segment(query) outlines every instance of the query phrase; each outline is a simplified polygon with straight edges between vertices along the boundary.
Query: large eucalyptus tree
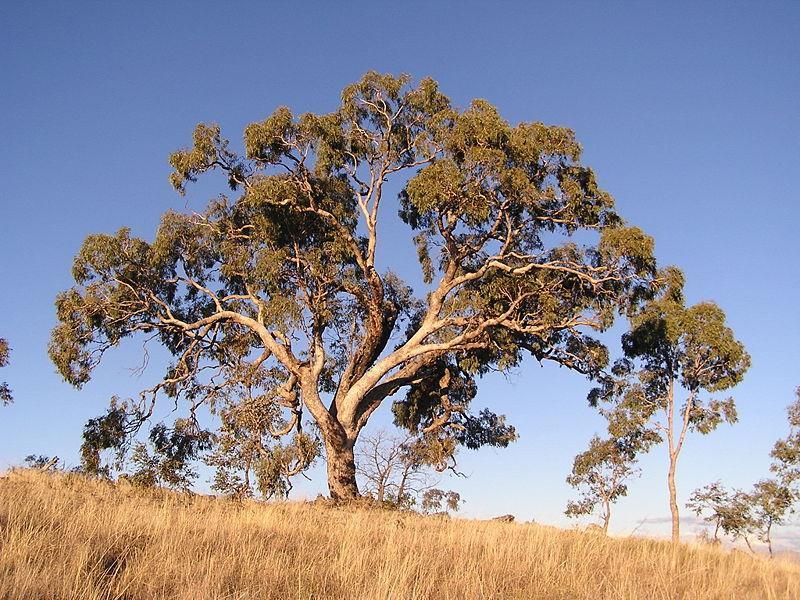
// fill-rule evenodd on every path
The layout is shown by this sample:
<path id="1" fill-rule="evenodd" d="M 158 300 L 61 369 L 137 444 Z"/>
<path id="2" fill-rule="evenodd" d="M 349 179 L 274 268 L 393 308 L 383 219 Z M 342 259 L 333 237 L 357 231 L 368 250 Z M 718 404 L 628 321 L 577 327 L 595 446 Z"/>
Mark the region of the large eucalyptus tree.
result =
<path id="1" fill-rule="evenodd" d="M 370 73 L 343 91 L 340 108 L 331 113 L 294 115 L 285 107 L 244 129 L 244 152 L 237 154 L 216 125 L 198 125 L 191 146 L 171 155 L 172 185 L 183 194 L 186 184 L 211 171 L 222 173 L 230 189 L 196 213 L 166 212 L 152 242 L 133 236 L 129 230 L 87 237 L 74 262 L 75 287 L 59 295 L 50 354 L 65 379 L 77 387 L 87 382 L 105 350 L 138 333 L 165 346 L 175 357 L 162 379 L 136 399 L 115 403 L 105 420 L 93 420 L 86 452 L 123 443 L 146 422 L 160 396 L 185 408 L 189 422 L 202 404 L 225 413 L 229 439 L 247 439 L 256 461 L 274 459 L 272 439 L 293 435 L 299 448 L 278 470 L 288 476 L 304 468 L 311 454 L 303 417 L 312 417 L 325 448 L 330 494 L 339 499 L 357 496 L 353 449 L 359 433 L 380 404 L 392 396 L 396 423 L 426 438 L 444 465 L 458 446 L 506 445 L 516 434 L 503 418 L 487 410 L 469 411 L 481 374 L 517 367 L 526 353 L 592 375 L 608 361 L 605 347 L 588 334 L 608 328 L 619 311 L 627 311 L 652 290 L 655 273 L 651 239 L 637 228 L 627 227 L 615 211 L 611 196 L 599 188 L 593 171 L 580 163 L 581 148 L 570 129 L 531 122 L 511 126 L 487 101 L 475 100 L 464 110 L 456 109 L 431 78 L 412 86 L 409 78 Z M 412 232 L 421 270 L 416 292 L 389 267 L 394 254 L 380 237 L 394 214 Z M 402 190 L 397 198 L 385 191 L 393 179 Z"/>

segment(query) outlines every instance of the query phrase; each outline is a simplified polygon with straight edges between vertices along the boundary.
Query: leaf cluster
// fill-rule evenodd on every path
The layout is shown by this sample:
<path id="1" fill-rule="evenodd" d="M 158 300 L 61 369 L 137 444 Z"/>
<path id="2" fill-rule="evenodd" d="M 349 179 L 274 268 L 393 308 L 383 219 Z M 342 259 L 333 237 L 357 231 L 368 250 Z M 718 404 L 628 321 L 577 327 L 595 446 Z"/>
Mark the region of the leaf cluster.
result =
<path id="1" fill-rule="evenodd" d="M 575 457 L 571 474 L 567 478 L 566 483 L 580 491 L 580 498 L 567 504 L 565 514 L 573 518 L 594 513 L 598 508 L 602 510 L 604 522 L 608 520 L 610 505 L 628 494 L 627 482 L 639 474 L 635 466 L 637 459 L 637 452 L 641 450 L 640 441 L 634 438 L 602 439 L 596 435 L 590 439 L 589 448 Z"/>
<path id="2" fill-rule="evenodd" d="M 750 365 L 750 357 L 725 322 L 725 313 L 715 304 L 707 301 L 686 308 L 683 297 L 683 276 L 676 268 L 668 268 L 661 273 L 659 293 L 630 318 L 631 329 L 623 335 L 622 344 L 625 357 L 615 362 L 612 369 L 599 378 L 599 385 L 590 392 L 589 401 L 592 406 L 612 405 L 605 411 L 612 435 L 626 435 L 637 429 L 647 429 L 647 434 L 657 441 L 667 430 L 666 423 L 655 421 L 659 414 L 665 414 L 676 400 L 677 390 L 685 390 L 687 398 L 679 413 L 686 417 L 686 428 L 706 435 L 723 423 L 734 423 L 738 419 L 734 399 L 703 398 L 703 394 L 723 391 L 739 384 Z"/>
<path id="3" fill-rule="evenodd" d="M 130 461 L 134 469 L 126 478 L 134 484 L 144 487 L 163 486 L 188 492 L 197 476 L 192 464 L 202 453 L 210 449 L 212 444 L 212 436 L 210 432 L 199 429 L 196 423 L 186 419 L 177 419 L 171 429 L 161 422 L 151 429 L 149 435 L 149 446 L 141 442 L 134 445 Z"/>

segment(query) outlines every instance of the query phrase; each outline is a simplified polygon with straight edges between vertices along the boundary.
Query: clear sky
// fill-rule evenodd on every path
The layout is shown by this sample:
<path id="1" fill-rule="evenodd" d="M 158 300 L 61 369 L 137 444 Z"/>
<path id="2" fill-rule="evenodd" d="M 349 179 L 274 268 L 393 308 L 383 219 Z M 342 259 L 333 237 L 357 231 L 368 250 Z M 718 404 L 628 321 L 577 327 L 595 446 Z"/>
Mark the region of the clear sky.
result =
<path id="1" fill-rule="evenodd" d="M 479 96 L 496 104 L 508 121 L 534 120 L 573 127 L 603 187 L 615 196 L 621 214 L 654 236 L 660 264 L 677 264 L 686 272 L 688 300 L 717 300 L 754 359 L 752 368 L 736 393 L 741 423 L 688 442 L 677 473 L 681 505 L 693 489 L 719 478 L 730 485 L 748 486 L 767 473 L 771 444 L 786 433 L 784 410 L 800 382 L 799 253 L 797 241 L 800 138 L 800 6 L 797 2 L 544 3 L 522 2 L 370 2 L 357 3 L 89 2 L 6 2 L 0 5 L 0 271 L 3 288 L 0 333 L 13 347 L 12 364 L 0 374 L 14 389 L 16 403 L 0 410 L 0 467 L 16 464 L 29 452 L 57 455 L 76 465 L 82 423 L 103 411 L 111 394 L 130 396 L 151 381 L 130 371 L 140 363 L 132 348 L 112 352 L 91 383 L 78 393 L 60 379 L 45 354 L 56 292 L 69 287 L 72 258 L 86 234 L 128 227 L 150 239 L 162 211 L 199 209 L 206 197 L 196 191 L 183 200 L 168 185 L 167 155 L 188 142 L 195 123 L 217 121 L 231 140 L 240 140 L 243 127 L 284 103 L 298 112 L 334 110 L 342 88 L 370 69 L 435 78 L 458 107 Z M 466 497 L 465 515 L 483 517 L 505 513 L 561 526 L 569 524 L 562 511 L 571 491 L 564 481 L 574 456 L 603 424 L 584 402 L 588 384 L 570 372 L 529 363 L 509 377 L 485 380 L 477 402 L 508 414 L 522 437 L 512 448 L 463 453 L 461 467 L 470 478 L 445 482 Z M 664 447 L 642 460 L 644 474 L 618 506 L 611 528 L 618 533 L 662 533 L 667 516 Z M 325 486 L 320 470 L 299 487 L 297 495 L 312 495 Z M 386 254 L 385 265 L 405 257 Z M 376 425 L 389 420 L 384 406 Z"/>

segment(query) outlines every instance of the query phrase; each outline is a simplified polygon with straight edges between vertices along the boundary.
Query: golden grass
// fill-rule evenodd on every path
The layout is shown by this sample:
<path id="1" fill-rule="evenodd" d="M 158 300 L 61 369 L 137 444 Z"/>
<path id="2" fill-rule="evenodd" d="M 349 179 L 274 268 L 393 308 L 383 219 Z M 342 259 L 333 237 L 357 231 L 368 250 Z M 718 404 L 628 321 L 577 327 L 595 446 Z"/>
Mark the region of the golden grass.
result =
<path id="1" fill-rule="evenodd" d="M 0 479 L 0 599 L 247 599 L 256 598 L 339 599 L 468 599 L 491 598 L 547 599 L 800 598 L 800 567 L 708 547 L 682 545 L 674 550 L 667 542 L 638 539 L 618 539 L 533 525 L 432 518 L 375 510 L 331 507 L 298 503 L 241 503 L 155 491 L 141 491 L 123 484 L 113 485 L 76 476 L 17 470 Z"/>

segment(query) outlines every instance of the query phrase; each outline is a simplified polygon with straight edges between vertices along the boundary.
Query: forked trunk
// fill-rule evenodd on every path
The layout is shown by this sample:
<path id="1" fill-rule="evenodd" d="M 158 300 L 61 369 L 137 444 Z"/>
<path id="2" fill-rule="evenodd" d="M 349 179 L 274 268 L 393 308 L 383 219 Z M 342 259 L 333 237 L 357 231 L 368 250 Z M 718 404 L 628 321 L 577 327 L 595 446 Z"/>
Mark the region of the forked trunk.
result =
<path id="1" fill-rule="evenodd" d="M 353 499 L 359 496 L 356 478 L 356 473 L 354 455 L 354 441 L 343 439 L 326 439 L 327 472 L 330 497 L 336 501 L 344 501 Z"/>

